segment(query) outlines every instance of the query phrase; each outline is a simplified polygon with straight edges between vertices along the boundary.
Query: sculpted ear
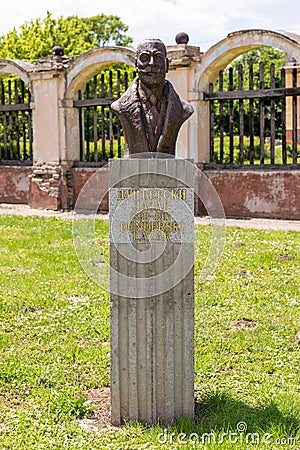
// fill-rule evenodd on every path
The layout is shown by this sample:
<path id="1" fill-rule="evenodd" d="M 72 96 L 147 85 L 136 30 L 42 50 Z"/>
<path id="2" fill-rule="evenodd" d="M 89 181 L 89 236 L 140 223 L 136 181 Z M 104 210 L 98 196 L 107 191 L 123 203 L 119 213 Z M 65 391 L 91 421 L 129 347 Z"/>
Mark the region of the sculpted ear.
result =
<path id="1" fill-rule="evenodd" d="M 169 60 L 166 56 L 165 62 L 166 60 L 165 64 L 166 70 L 166 74 L 169 70 Z"/>

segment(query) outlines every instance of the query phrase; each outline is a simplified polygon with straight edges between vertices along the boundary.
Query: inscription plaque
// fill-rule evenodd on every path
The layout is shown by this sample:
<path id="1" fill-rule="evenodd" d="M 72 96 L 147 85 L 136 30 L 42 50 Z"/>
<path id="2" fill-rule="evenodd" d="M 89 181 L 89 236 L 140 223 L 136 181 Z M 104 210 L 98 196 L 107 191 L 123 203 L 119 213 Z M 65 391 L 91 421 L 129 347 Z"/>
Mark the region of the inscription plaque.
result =
<path id="1" fill-rule="evenodd" d="M 137 242 L 162 243 L 170 242 L 174 243 L 191 242 L 193 235 L 193 204 L 194 195 L 192 189 L 183 185 L 182 187 L 150 188 L 137 188 L 133 189 L 128 187 L 116 188 L 110 188 L 110 212 L 112 217 L 110 231 L 110 241 L 116 243 L 139 243 Z"/>

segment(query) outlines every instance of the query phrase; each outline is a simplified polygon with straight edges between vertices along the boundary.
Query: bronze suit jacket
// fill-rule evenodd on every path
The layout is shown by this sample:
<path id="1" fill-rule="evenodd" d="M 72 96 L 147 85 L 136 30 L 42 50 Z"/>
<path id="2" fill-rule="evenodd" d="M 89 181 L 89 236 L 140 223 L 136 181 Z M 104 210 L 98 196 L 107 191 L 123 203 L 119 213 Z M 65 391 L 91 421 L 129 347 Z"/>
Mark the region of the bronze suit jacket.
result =
<path id="1" fill-rule="evenodd" d="M 116 113 L 120 120 L 123 128 L 126 144 L 130 154 L 147 152 L 151 151 L 147 135 L 147 126 L 145 122 L 143 107 L 138 95 L 138 78 L 136 78 L 122 96 L 111 105 L 111 109 Z M 165 88 L 167 91 L 167 105 L 163 128 L 156 147 L 153 151 L 175 155 L 175 146 L 178 133 L 181 126 L 193 112 L 192 106 L 188 103 L 181 100 L 170 82 L 165 79 Z"/>

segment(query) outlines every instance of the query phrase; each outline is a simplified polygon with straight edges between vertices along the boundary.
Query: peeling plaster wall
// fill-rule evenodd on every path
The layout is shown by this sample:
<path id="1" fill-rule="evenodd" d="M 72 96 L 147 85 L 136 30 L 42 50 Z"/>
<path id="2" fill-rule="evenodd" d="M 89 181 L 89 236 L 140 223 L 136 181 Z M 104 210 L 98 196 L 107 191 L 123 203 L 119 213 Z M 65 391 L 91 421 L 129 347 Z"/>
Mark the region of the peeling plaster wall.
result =
<path id="1" fill-rule="evenodd" d="M 8 203 L 23 204 L 27 204 L 28 200 L 30 185 L 30 177 L 32 170 L 32 166 L 0 166 L 0 202 Z"/>
<path id="2" fill-rule="evenodd" d="M 270 171 L 240 170 L 229 169 L 220 171 L 214 170 L 206 170 L 205 173 L 209 178 L 220 196 L 226 215 L 234 217 L 255 217 L 300 220 L 300 170 L 289 171 L 285 170 Z M 25 204 L 30 203 L 34 207 L 40 207 L 54 209 L 61 207 L 62 200 L 59 196 L 57 189 L 60 176 L 52 163 L 47 169 L 48 177 L 38 173 L 38 167 L 32 174 L 32 166 L 0 166 L 0 202 L 7 203 Z M 84 167 L 76 167 L 67 172 L 67 183 L 69 190 L 69 200 L 65 200 L 69 206 L 75 205 L 81 190 L 85 184 L 99 169 Z M 91 198 L 95 195 L 102 199 L 98 209 L 108 212 L 108 170 L 101 169 L 101 174 L 98 180 L 97 192 L 91 191 Z M 204 207 L 200 201 L 196 201 L 195 206 L 196 215 L 202 215 L 206 213 Z"/>
<path id="3" fill-rule="evenodd" d="M 286 219 L 300 219 L 300 171 L 295 170 L 291 171 L 283 170 L 279 171 L 255 171 L 227 170 L 220 171 L 208 170 L 204 172 L 209 178 L 217 191 L 223 204 L 224 209 L 227 216 L 244 217 L 254 217 Z"/>
<path id="4" fill-rule="evenodd" d="M 97 176 L 98 184 L 96 192 L 95 190 L 95 186 L 91 185 L 91 191 L 90 198 L 99 198 L 99 211 L 109 211 L 109 197 L 108 193 L 109 187 L 108 173 L 108 169 L 102 169 L 83 167 L 77 167 L 72 169 L 72 179 L 73 193 L 74 205 L 76 209 L 76 201 L 82 189 L 91 177 L 97 172 Z M 87 197 L 86 208 L 89 209 L 89 200 Z M 93 202 L 90 203 L 93 205 Z"/>

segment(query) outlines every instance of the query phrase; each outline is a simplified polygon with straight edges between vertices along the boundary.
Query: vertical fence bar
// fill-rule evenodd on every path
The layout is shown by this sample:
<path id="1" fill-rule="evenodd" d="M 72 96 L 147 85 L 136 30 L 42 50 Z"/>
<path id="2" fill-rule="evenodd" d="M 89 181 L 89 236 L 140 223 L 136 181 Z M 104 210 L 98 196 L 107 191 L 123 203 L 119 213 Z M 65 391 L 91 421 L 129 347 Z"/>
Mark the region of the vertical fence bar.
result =
<path id="1" fill-rule="evenodd" d="M 210 120 L 210 162 L 214 162 L 214 100 L 209 100 L 209 104 Z M 210 93 L 213 92 L 213 83 L 210 83 L 209 86 L 209 91 Z"/>
<path id="2" fill-rule="evenodd" d="M 224 160 L 224 104 L 223 100 L 219 100 L 220 120 L 220 163 L 223 164 Z M 221 93 L 223 90 L 223 72 L 224 71 L 220 70 L 219 75 L 219 89 Z"/>
<path id="3" fill-rule="evenodd" d="M 271 133 L 270 140 L 270 162 L 271 164 L 275 164 L 275 98 L 271 97 L 270 110 L 271 114 L 270 121 L 270 135 Z M 275 66 L 273 62 L 270 67 L 270 85 L 271 89 L 275 89 Z"/>
<path id="4" fill-rule="evenodd" d="M 101 106 L 101 143 L 102 157 L 102 161 L 105 161 L 106 159 L 105 139 L 106 134 L 105 131 L 105 107 L 103 106 Z M 105 76 L 103 73 L 101 76 L 101 97 L 104 98 L 105 96 Z"/>
<path id="5" fill-rule="evenodd" d="M 297 97 L 295 94 L 292 98 L 292 154 L 293 164 L 297 164 Z M 297 87 L 297 70 L 295 67 L 292 72 L 292 86 L 293 88 Z"/>
<path id="6" fill-rule="evenodd" d="M 20 159 L 20 131 L 19 122 L 18 111 L 15 111 L 15 129 L 16 149 L 16 157 L 19 161 Z M 14 80 L 14 97 L 15 104 L 18 104 L 19 102 L 18 85 L 17 80 Z"/>
<path id="7" fill-rule="evenodd" d="M 33 137 L 32 118 L 32 112 L 30 109 L 28 112 L 28 130 L 29 148 L 29 157 L 32 162 L 33 160 Z M 30 105 L 31 101 L 31 94 L 29 90 L 28 92 L 28 102 Z"/>
<path id="8" fill-rule="evenodd" d="M 121 158 L 121 126 L 120 121 L 121 120 L 117 119 L 117 144 L 118 158 Z M 121 75 L 120 70 L 118 70 L 117 73 L 117 96 L 119 99 L 120 95 L 120 89 L 121 81 L 120 79 Z"/>
<path id="9" fill-rule="evenodd" d="M 234 159 L 234 101 L 230 99 L 229 104 L 229 157 L 230 163 L 233 163 Z M 229 91 L 233 91 L 233 70 L 231 67 L 229 70 Z"/>
<path id="10" fill-rule="evenodd" d="M 281 110 L 282 110 L 281 116 L 282 130 L 282 162 L 283 164 L 287 164 L 287 158 L 286 137 L 286 98 L 284 95 L 282 98 L 282 106 Z M 281 84 L 282 88 L 286 88 L 286 75 L 285 70 L 283 67 L 281 70 Z"/>
<path id="11" fill-rule="evenodd" d="M 254 102 L 253 98 L 250 98 L 249 101 L 249 162 L 250 164 L 254 164 L 254 137 L 255 133 L 254 128 Z M 253 90 L 254 88 L 253 67 L 253 59 L 250 59 L 249 64 L 249 90 Z"/>
<path id="12" fill-rule="evenodd" d="M 5 112 L 2 113 L 3 133 L 3 157 L 6 161 L 8 157 L 7 138 L 7 116 Z M 1 104 L 4 105 L 5 105 L 5 89 L 3 80 L 1 78 Z"/>
<path id="13" fill-rule="evenodd" d="M 27 158 L 26 139 L 26 116 L 25 111 L 22 110 L 21 117 L 21 130 L 23 146 L 22 147 L 23 160 L 26 160 Z M 25 84 L 22 79 L 21 82 L 21 103 L 25 103 Z"/>
<path id="14" fill-rule="evenodd" d="M 97 121 L 98 117 L 97 112 L 97 106 L 94 106 L 93 109 L 93 146 L 94 144 L 93 153 L 93 158 L 95 162 L 98 162 L 98 140 Z M 97 75 L 95 75 L 93 79 L 93 98 L 96 99 L 97 97 Z"/>
<path id="15" fill-rule="evenodd" d="M 240 150 L 239 157 L 239 163 L 243 165 L 244 163 L 244 108 L 243 99 L 239 99 L 239 146 Z M 243 89 L 243 66 L 240 64 L 238 67 L 238 88 L 241 92 Z"/>
<path id="16" fill-rule="evenodd" d="M 84 132 L 83 128 L 84 124 L 83 115 L 83 108 L 79 107 L 78 109 L 79 123 L 79 137 L 80 157 L 80 161 L 84 161 Z M 78 100 L 82 100 L 82 92 L 80 89 L 78 92 Z"/>
<path id="17" fill-rule="evenodd" d="M 9 158 L 10 160 L 14 159 L 14 155 L 13 136 L 13 116 L 11 111 L 9 111 Z M 8 80 L 8 104 L 11 105 L 12 103 L 12 95 L 11 80 Z"/>
<path id="18" fill-rule="evenodd" d="M 85 153 L 85 159 L 86 161 L 90 161 L 90 107 L 86 107 L 85 110 L 86 116 L 86 118 L 85 139 L 86 148 Z M 89 97 L 90 87 L 90 83 L 87 83 L 86 85 L 85 94 L 85 98 L 87 99 L 91 98 Z"/>
<path id="19" fill-rule="evenodd" d="M 265 129 L 265 110 L 264 99 L 260 97 L 260 164 L 264 164 L 264 149 Z M 264 65 L 261 61 L 260 66 L 260 73 L 259 77 L 260 81 L 260 89 L 264 89 Z"/>
<path id="20" fill-rule="evenodd" d="M 113 158 L 114 154 L 113 153 L 113 143 L 114 139 L 113 132 L 113 114 L 111 108 L 109 108 L 109 132 L 110 152 L 110 158 Z M 109 97 L 113 98 L 113 86 L 112 71 L 109 71 Z"/>

